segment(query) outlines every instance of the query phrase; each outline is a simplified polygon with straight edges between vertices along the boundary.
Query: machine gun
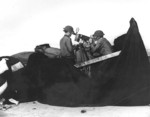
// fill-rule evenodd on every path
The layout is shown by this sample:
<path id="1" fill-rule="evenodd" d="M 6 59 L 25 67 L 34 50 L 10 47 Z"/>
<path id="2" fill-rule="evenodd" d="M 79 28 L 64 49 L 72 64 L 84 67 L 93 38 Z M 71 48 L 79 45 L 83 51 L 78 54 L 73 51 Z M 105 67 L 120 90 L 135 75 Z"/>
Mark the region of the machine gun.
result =
<path id="1" fill-rule="evenodd" d="M 75 40 L 75 41 L 79 42 L 80 40 L 80 39 L 84 41 L 87 41 L 91 38 L 87 36 L 82 34 L 77 34 Z"/>

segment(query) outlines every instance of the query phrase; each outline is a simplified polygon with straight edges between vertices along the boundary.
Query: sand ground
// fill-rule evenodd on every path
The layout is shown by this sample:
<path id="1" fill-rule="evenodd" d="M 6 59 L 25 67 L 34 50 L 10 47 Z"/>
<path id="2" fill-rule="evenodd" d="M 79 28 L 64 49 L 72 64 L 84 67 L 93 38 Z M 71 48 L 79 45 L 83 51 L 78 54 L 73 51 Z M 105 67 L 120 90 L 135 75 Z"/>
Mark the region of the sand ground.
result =
<path id="1" fill-rule="evenodd" d="M 0 110 L 0 117 L 150 117 L 150 106 L 145 106 L 127 107 L 107 106 L 103 107 L 78 107 L 74 108 L 64 107 L 60 107 L 47 105 L 36 102 L 29 102 L 27 103 L 22 103 L 16 106 L 17 105 L 12 105 L 12 107 L 6 110 Z"/>

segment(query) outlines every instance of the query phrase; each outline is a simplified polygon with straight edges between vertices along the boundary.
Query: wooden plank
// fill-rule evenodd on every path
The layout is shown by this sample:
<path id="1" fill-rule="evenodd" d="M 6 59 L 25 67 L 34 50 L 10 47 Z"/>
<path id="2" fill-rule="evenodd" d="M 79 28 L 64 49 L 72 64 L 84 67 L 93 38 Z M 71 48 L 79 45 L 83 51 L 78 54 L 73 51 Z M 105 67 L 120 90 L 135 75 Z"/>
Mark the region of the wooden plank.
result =
<path id="1" fill-rule="evenodd" d="M 121 51 L 118 51 L 107 55 L 95 58 L 81 63 L 73 65 L 77 68 L 78 68 L 82 67 L 96 63 L 101 61 L 106 60 L 110 58 L 115 57 L 119 55 Z"/>

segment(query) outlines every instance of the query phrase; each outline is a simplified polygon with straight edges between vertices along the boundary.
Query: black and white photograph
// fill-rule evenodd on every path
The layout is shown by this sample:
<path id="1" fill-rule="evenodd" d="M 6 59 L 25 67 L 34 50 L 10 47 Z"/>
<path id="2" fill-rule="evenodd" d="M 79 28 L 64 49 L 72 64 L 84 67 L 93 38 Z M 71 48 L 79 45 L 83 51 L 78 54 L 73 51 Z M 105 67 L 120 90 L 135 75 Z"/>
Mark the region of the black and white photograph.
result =
<path id="1" fill-rule="evenodd" d="M 150 9 L 150 0 L 1 0 L 0 3 L 0 117 L 150 117 L 150 38 L 149 32 L 150 22 L 150 17 L 149 13 Z"/>

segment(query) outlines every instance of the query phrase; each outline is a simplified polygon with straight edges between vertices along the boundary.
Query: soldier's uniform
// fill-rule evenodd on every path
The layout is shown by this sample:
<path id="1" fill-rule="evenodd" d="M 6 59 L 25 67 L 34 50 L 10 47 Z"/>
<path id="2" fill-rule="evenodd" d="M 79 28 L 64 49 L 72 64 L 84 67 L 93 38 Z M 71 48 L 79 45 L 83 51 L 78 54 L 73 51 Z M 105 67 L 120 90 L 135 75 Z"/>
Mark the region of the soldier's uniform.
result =
<path id="1" fill-rule="evenodd" d="M 72 41 L 70 37 L 72 35 L 69 36 L 65 34 L 63 37 L 60 41 L 60 45 L 61 57 L 66 59 L 69 60 L 73 65 L 74 63 L 74 55 Z M 64 32 L 66 33 L 67 32 L 71 32 L 69 33 L 74 34 L 73 28 L 71 26 L 67 26 L 64 28 Z"/>
<path id="2" fill-rule="evenodd" d="M 113 52 L 112 46 L 109 41 L 105 38 L 103 37 L 104 33 L 101 31 L 99 30 L 95 32 L 93 36 L 96 36 L 100 38 L 94 42 L 96 42 L 97 43 L 93 43 L 91 46 L 91 52 L 92 52 L 94 57 L 97 57 L 109 54 Z"/>

